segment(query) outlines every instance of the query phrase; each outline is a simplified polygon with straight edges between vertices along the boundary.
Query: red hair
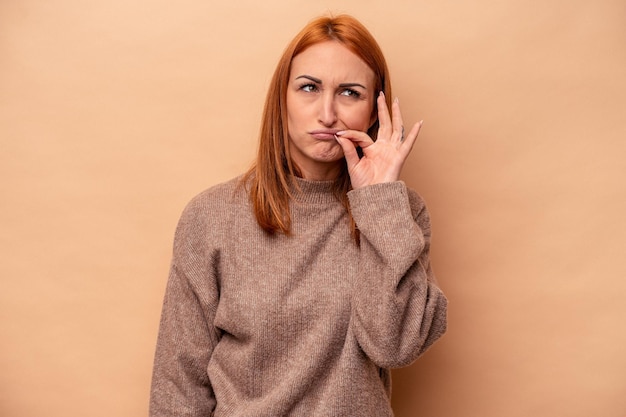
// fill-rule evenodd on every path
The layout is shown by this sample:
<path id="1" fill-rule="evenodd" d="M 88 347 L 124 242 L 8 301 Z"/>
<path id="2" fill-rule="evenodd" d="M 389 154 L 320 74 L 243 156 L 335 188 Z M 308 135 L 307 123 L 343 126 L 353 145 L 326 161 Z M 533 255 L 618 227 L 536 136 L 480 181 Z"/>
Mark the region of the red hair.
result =
<path id="1" fill-rule="evenodd" d="M 244 175 L 243 180 L 249 187 L 250 196 L 258 224 L 269 234 L 278 233 L 290 234 L 291 221 L 289 201 L 292 196 L 290 189 L 292 176 L 300 174 L 289 156 L 286 98 L 292 59 L 312 45 L 328 41 L 338 42 L 357 55 L 373 70 L 375 77 L 375 91 L 384 91 L 388 107 L 392 97 L 388 68 L 380 47 L 366 28 L 356 19 L 347 15 L 341 15 L 334 17 L 320 17 L 312 21 L 300 31 L 287 47 L 279 61 L 267 93 L 260 131 L 260 138 L 257 159 L 248 172 Z M 344 161 L 344 165 L 333 187 L 335 194 L 349 212 L 347 193 L 351 188 L 350 178 Z M 368 130 L 369 136 L 376 140 L 379 124 L 376 116 L 375 122 Z M 358 231 L 351 217 L 352 233 L 358 243 Z M 376 104 L 372 115 L 377 116 Z"/>

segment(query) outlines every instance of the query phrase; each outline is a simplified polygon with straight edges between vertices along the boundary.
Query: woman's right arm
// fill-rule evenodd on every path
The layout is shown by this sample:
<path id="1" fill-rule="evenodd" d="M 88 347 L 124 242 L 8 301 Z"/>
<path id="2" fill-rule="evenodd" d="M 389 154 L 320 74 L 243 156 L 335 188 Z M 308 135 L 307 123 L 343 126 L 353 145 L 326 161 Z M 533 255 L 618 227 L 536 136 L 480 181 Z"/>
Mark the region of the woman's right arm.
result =
<path id="1" fill-rule="evenodd" d="M 188 206 L 180 220 L 176 233 L 172 263 L 164 300 L 154 363 L 150 401 L 150 417 L 199 416 L 210 416 L 216 404 L 212 388 L 207 375 L 207 366 L 214 348 L 219 340 L 218 331 L 212 326 L 219 297 L 217 269 L 218 251 L 210 246 L 206 230 L 207 216 L 203 215 L 202 204 L 197 200 Z"/>

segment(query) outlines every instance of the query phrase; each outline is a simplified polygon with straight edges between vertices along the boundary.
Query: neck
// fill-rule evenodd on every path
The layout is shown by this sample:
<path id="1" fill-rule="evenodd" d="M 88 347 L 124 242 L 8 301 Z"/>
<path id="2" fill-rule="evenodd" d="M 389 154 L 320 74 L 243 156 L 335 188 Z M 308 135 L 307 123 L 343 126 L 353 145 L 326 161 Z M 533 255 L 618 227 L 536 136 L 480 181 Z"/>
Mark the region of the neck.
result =
<path id="1" fill-rule="evenodd" d="M 341 172 L 341 165 L 337 164 L 329 164 L 320 166 L 318 165 L 311 169 L 311 167 L 296 167 L 296 171 L 301 178 L 312 181 L 329 181 L 336 180 L 339 176 Z"/>

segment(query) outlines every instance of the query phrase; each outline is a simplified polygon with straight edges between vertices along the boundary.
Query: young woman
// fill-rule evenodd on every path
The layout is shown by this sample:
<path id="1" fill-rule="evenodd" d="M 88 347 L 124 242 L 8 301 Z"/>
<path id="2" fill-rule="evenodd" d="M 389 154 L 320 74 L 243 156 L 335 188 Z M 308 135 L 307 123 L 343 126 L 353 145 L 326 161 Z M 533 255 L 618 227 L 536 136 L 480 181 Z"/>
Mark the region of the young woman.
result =
<path id="1" fill-rule="evenodd" d="M 390 405 L 390 368 L 409 365 L 445 332 L 447 300 L 435 282 L 429 262 L 430 230 L 429 217 L 422 199 L 397 179 L 417 136 L 422 123 L 404 131 L 398 100 L 392 101 L 388 70 L 379 46 L 367 30 L 355 19 L 344 15 L 314 19 L 291 41 L 278 64 L 266 100 L 256 164 L 243 176 L 213 187 L 194 198 L 185 209 L 176 232 L 171 270 L 165 297 L 154 366 L 150 416 L 203 416 L 228 417 L 329 416 L 381 417 L 393 415 Z"/>

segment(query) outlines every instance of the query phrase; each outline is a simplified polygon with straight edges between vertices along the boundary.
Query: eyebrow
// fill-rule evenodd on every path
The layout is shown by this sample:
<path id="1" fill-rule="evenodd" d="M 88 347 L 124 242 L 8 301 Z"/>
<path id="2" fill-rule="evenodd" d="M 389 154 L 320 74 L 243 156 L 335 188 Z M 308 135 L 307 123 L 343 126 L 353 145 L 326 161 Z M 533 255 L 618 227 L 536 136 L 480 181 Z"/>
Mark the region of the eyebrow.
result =
<path id="1" fill-rule="evenodd" d="M 338 85 L 340 86 L 338 87 L 344 88 L 359 87 L 364 89 L 368 89 L 365 86 L 359 83 L 342 83 Z M 296 80 L 299 79 L 303 78 L 308 79 L 314 82 L 319 84 L 323 84 L 321 79 L 319 79 L 309 75 L 302 75 L 295 78 Z"/>

